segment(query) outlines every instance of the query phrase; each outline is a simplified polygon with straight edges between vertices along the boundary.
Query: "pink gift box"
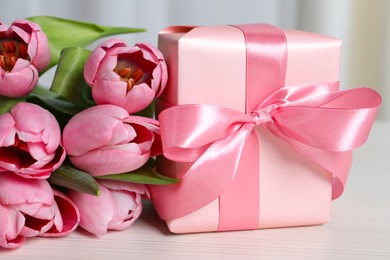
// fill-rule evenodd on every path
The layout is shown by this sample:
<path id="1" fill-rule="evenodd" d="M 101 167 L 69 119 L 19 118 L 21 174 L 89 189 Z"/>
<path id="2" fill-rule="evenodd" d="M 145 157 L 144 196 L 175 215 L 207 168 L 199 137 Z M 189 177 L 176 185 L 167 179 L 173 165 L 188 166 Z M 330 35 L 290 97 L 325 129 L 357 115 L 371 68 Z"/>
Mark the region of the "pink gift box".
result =
<path id="1" fill-rule="evenodd" d="M 199 232 L 284 227 L 322 224 L 329 221 L 332 196 L 332 175 L 261 126 L 256 126 L 255 131 L 260 147 L 259 158 L 251 158 L 259 163 L 258 177 L 243 176 L 239 186 L 231 185 L 227 189 L 243 189 L 255 181 L 258 188 L 258 204 L 255 208 L 258 212 L 257 226 L 244 226 L 246 212 L 242 210 L 241 205 L 251 203 L 245 195 L 241 199 L 237 195 L 225 197 L 225 207 L 231 206 L 229 223 L 221 225 L 221 199 L 219 195 L 214 200 L 189 214 L 175 218 L 165 219 L 170 231 L 176 233 Z M 167 105 L 202 104 L 210 104 L 245 112 L 246 102 L 246 74 L 247 64 L 245 36 L 239 28 L 232 26 L 210 26 L 208 27 L 170 27 L 159 33 L 159 48 L 163 53 L 168 64 L 169 80 L 167 87 L 161 98 L 161 110 Z M 291 30 L 283 30 L 286 39 L 288 56 L 285 79 L 285 86 L 317 82 L 331 82 L 339 80 L 339 71 L 341 44 L 339 39 L 307 32 Z M 160 157 L 158 161 L 158 170 L 168 176 L 180 178 L 191 165 L 191 163 L 176 162 Z M 164 215 L 160 209 L 165 202 L 159 198 L 155 187 L 151 187 L 152 200 L 158 214 Z M 256 94 L 261 102 L 274 90 L 262 89 Z M 241 194 L 239 190 L 233 194 Z"/>

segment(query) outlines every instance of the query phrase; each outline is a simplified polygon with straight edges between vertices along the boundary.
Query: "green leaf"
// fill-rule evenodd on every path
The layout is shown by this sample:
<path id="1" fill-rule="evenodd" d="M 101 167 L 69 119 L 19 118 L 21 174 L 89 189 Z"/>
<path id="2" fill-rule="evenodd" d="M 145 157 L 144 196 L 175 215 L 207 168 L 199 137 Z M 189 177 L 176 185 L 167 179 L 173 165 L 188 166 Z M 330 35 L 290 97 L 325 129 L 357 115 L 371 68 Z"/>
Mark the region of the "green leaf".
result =
<path id="1" fill-rule="evenodd" d="M 94 177 L 87 173 L 79 170 L 67 163 L 63 163 L 61 167 L 54 171 L 51 175 L 48 181 L 52 184 L 68 188 L 81 192 L 86 193 L 97 196 L 99 195 L 99 190 L 98 185 Z"/>
<path id="2" fill-rule="evenodd" d="M 62 50 L 58 65 L 55 74 L 50 90 L 58 94 L 63 97 L 67 100 L 75 104 L 83 106 L 88 106 L 93 104 L 93 100 L 88 98 L 92 95 L 87 92 L 91 92 L 91 88 L 87 85 L 84 79 L 84 66 L 91 52 L 83 48 L 70 47 Z"/>
<path id="3" fill-rule="evenodd" d="M 29 95 L 30 96 L 34 95 L 35 96 L 47 97 L 51 97 L 55 98 L 59 96 L 58 94 L 51 91 L 45 87 L 43 87 L 39 85 L 37 85 L 34 89 Z"/>
<path id="4" fill-rule="evenodd" d="M 101 176 L 97 176 L 96 178 L 101 179 L 106 179 L 137 183 L 146 184 L 164 185 L 178 183 L 179 181 L 178 179 L 167 177 L 156 172 L 153 169 L 146 165 L 144 165 L 144 166 L 134 171 L 129 172 L 125 173 L 108 175 Z"/>
<path id="5" fill-rule="evenodd" d="M 0 115 L 9 112 L 12 108 L 12 107 L 21 102 L 25 101 L 25 99 L 23 98 L 9 98 L 1 96 L 0 97 Z"/>
<path id="6" fill-rule="evenodd" d="M 59 59 L 61 50 L 67 47 L 84 47 L 101 38 L 114 35 L 128 33 L 144 32 L 146 29 L 137 28 L 104 26 L 95 24 L 49 16 L 34 16 L 27 19 L 40 25 L 43 31 L 48 37 L 51 56 L 49 66 L 45 69 L 47 70 L 57 64 Z"/>

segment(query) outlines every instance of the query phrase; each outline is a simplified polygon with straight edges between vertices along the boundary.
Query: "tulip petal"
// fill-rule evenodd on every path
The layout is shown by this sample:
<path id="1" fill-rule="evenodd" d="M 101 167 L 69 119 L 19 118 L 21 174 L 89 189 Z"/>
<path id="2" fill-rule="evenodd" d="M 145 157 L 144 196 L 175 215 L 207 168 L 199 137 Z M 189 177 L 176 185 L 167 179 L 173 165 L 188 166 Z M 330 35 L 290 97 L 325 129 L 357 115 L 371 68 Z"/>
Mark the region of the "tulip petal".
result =
<path id="1" fill-rule="evenodd" d="M 136 183 L 119 181 L 112 180 L 108 180 L 100 179 L 99 182 L 100 183 L 111 190 L 125 190 L 142 195 L 146 199 L 150 198 L 149 191 L 145 185 Z"/>
<path id="2" fill-rule="evenodd" d="M 103 80 L 97 79 L 92 89 L 92 96 L 94 100 L 97 104 L 111 104 L 116 105 L 120 107 L 124 107 L 126 100 L 125 100 L 127 88 L 127 83 L 119 80 L 120 79 L 112 80 Z"/>
<path id="3" fill-rule="evenodd" d="M 4 206 L 0 202 L 0 224 L 1 222 L 0 229 L 0 247 L 9 248 L 18 248 L 24 243 L 26 238 L 24 236 L 20 236 L 19 233 L 23 226 L 23 220 L 18 216 L 13 218 L 15 211 L 10 213 L 10 209 Z"/>
<path id="4" fill-rule="evenodd" d="M 126 95 L 124 104 L 124 108 L 131 114 L 138 112 L 146 108 L 153 100 L 155 96 L 155 93 L 147 84 L 143 83 L 144 84 L 135 85 L 127 95 Z"/>
<path id="5" fill-rule="evenodd" d="M 95 84 L 97 80 L 107 80 L 120 81 L 120 77 L 114 70 L 116 66 L 118 61 L 118 57 L 116 56 L 106 56 L 101 60 L 99 69 L 96 74 L 95 77 Z M 96 86 L 94 85 L 93 85 L 94 88 Z"/>
<path id="6" fill-rule="evenodd" d="M 100 195 L 96 196 L 78 192 L 71 190 L 68 193 L 68 197 L 76 204 L 79 209 L 80 213 L 80 221 L 79 225 L 87 231 L 97 235 L 101 235 L 107 233 L 108 224 L 112 218 L 114 214 L 115 206 L 115 202 L 109 190 L 104 186 L 99 184 Z"/>
<path id="7" fill-rule="evenodd" d="M 13 73 L 5 73 L 0 79 L 0 95 L 8 97 L 20 97 L 25 95 L 29 93 L 34 89 L 37 84 L 38 80 L 38 72 L 34 66 L 30 66 L 22 70 Z"/>
<path id="8" fill-rule="evenodd" d="M 27 203 L 43 203 L 49 205 L 53 205 L 54 201 L 52 190 L 49 184 L 46 180 L 30 179 L 23 178 L 15 174 L 8 172 L 4 172 L 0 174 L 0 200 L 1 204 L 12 205 Z"/>
<path id="9" fill-rule="evenodd" d="M 12 240 L 18 237 L 25 223 L 25 219 L 22 213 L 17 209 L 13 207 L 9 207 L 7 211 L 4 216 L 9 219 L 4 222 L 1 222 L 7 230 L 6 231 L 6 239 L 8 240 Z"/>
<path id="10" fill-rule="evenodd" d="M 15 20 L 12 24 L 11 29 L 21 37 L 28 46 L 28 52 L 31 59 L 31 63 L 40 71 L 44 69 L 49 63 L 50 59 L 50 52 L 49 47 L 48 40 L 46 36 L 43 32 L 39 25 L 30 21 L 23 19 Z"/>
<path id="11" fill-rule="evenodd" d="M 140 195 L 127 191 L 119 190 L 121 191 L 113 191 L 111 192 L 116 202 L 116 208 L 115 213 L 112 219 L 108 225 L 108 229 L 119 230 L 123 230 L 128 228 L 139 216 L 142 210 L 142 205 Z M 138 198 L 139 203 L 136 202 L 137 198 Z"/>
<path id="12" fill-rule="evenodd" d="M 72 118 L 65 127 L 63 134 L 63 143 L 67 153 L 71 156 L 80 156 L 91 150 L 97 149 L 103 146 L 109 146 L 114 145 L 117 143 L 125 143 L 134 139 L 136 134 L 132 128 L 121 122 L 121 117 L 128 114 L 123 108 L 110 105 L 106 105 L 104 106 L 97 106 L 83 111 Z"/>
<path id="13" fill-rule="evenodd" d="M 32 237 L 37 236 L 44 233 L 52 227 L 54 222 L 54 205 L 47 205 L 41 204 L 41 206 L 38 211 L 34 214 L 35 213 L 24 212 L 25 208 L 24 207 L 19 210 L 24 213 L 25 220 L 25 224 L 20 233 L 22 235 L 28 237 Z"/>
<path id="14" fill-rule="evenodd" d="M 0 139 L 0 147 L 9 146 L 13 145 L 15 141 L 15 133 L 16 135 L 15 126 L 15 122 L 11 114 L 7 113 L 6 114 L 0 115 L 0 134 L 1 132 Z"/>
<path id="15" fill-rule="evenodd" d="M 24 168 L 22 168 L 16 167 L 21 164 L 12 164 L 15 166 L 8 166 L 7 170 L 13 171 L 9 167 L 13 167 L 18 170 L 15 170 L 15 173 L 22 177 L 32 179 L 46 179 L 50 176 L 52 172 L 60 167 L 65 159 L 66 155 L 65 151 L 62 146 L 59 146 L 59 147 L 55 153 L 55 157 L 48 163 L 42 167 L 38 162 L 34 163 L 29 166 L 30 167 Z M 2 164 L 1 159 L 0 161 L 0 169 Z M 41 168 L 36 168 L 36 167 L 40 167 Z"/>
<path id="16" fill-rule="evenodd" d="M 104 42 L 92 51 L 92 52 L 84 67 L 84 77 L 88 85 L 92 86 L 93 85 L 99 69 L 100 69 L 101 64 L 100 63 L 102 62 L 103 58 L 107 56 L 107 51 L 114 46 L 126 46 L 126 44 L 122 41 L 118 39 L 114 38 L 110 38 L 110 39 Z M 110 69 L 112 70 L 115 66 L 115 65 Z"/>
<path id="17" fill-rule="evenodd" d="M 42 142 L 46 145 L 47 153 L 53 153 L 58 147 L 60 142 L 61 134 L 59 125 L 54 116 L 48 111 L 37 105 L 31 103 L 23 102 L 13 107 L 11 113 L 14 118 L 16 122 L 16 127 L 18 130 L 18 135 L 21 140 L 27 142 Z"/>
<path id="18" fill-rule="evenodd" d="M 84 78 L 88 85 L 93 85 L 100 63 L 100 62 L 104 57 L 106 54 L 105 50 L 101 48 L 96 48 L 91 54 L 85 65 L 84 70 Z"/>
<path id="19" fill-rule="evenodd" d="M 94 150 L 77 157 L 70 157 L 72 164 L 78 168 L 89 173 L 94 176 L 98 176 L 110 174 L 122 173 L 130 171 L 137 169 L 146 163 L 150 155 L 149 151 L 145 153 L 141 153 L 139 149 L 137 144 L 128 144 L 108 150 L 109 149 L 101 150 Z M 134 150 L 138 150 L 135 155 Z"/>
<path id="20" fill-rule="evenodd" d="M 35 168 L 40 168 L 47 164 L 48 163 L 54 158 L 55 154 L 50 151 L 50 153 L 47 152 L 46 147 L 45 145 L 41 143 L 37 143 L 29 142 L 27 144 L 30 155 L 37 161 L 34 165 L 37 167 Z"/>
<path id="21" fill-rule="evenodd" d="M 54 220 L 54 224 L 52 228 L 46 232 L 40 235 L 44 237 L 56 237 L 63 236 L 68 234 L 76 229 L 79 223 L 80 219 L 80 214 L 78 209 L 75 203 L 62 193 L 54 189 L 53 191 L 56 203 L 55 207 L 56 211 Z"/>

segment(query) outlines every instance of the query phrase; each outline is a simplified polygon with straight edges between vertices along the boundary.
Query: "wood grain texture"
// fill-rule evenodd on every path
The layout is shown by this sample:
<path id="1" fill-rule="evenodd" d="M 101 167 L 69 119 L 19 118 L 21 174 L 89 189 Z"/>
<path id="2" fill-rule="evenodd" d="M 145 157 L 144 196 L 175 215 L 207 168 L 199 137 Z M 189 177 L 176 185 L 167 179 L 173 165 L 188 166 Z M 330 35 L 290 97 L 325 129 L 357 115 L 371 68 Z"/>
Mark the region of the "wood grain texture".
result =
<path id="1" fill-rule="evenodd" d="M 354 153 L 354 162 L 345 192 L 341 198 L 333 202 L 332 209 L 332 220 L 325 225 L 305 227 L 246 231 L 179 235 L 170 234 L 163 222 L 158 219 L 154 211 L 150 205 L 146 205 L 142 217 L 128 230 L 120 232 L 112 232 L 100 237 L 92 236 L 81 230 L 76 231 L 64 238 L 38 238 L 28 239 L 26 244 L 17 250 L 0 250 L 0 259 L 56 259 L 60 260 L 85 259 L 187 259 L 346 259 L 390 259 L 390 170 L 389 163 L 390 138 L 385 136 L 390 132 L 390 124 L 377 121 L 366 144 Z"/>

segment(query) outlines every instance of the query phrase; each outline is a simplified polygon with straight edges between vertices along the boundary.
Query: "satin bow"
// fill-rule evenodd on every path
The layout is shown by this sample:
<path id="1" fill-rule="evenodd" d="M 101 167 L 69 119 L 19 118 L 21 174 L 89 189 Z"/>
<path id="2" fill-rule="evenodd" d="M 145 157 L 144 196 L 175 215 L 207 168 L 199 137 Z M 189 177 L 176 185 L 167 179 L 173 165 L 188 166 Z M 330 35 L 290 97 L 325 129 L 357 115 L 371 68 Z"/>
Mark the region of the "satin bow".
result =
<path id="1" fill-rule="evenodd" d="M 244 145 L 251 136 L 255 127 L 264 127 L 296 149 L 327 170 L 334 177 L 333 190 L 333 200 L 342 194 L 350 166 L 349 151 L 361 145 L 366 141 L 377 111 L 382 100 L 378 93 L 368 88 L 362 88 L 340 91 L 334 91 L 338 86 L 338 82 L 320 84 L 308 84 L 282 88 L 274 92 L 251 112 L 245 113 L 221 107 L 210 105 L 185 105 L 175 106 L 165 110 L 159 115 L 160 126 L 164 155 L 172 161 L 193 163 L 187 172 L 183 175 L 179 184 L 158 187 L 154 187 L 155 198 L 164 202 L 156 204 L 161 218 L 166 219 L 174 219 L 188 214 L 206 205 L 215 199 L 226 190 L 234 178 L 240 161 Z"/>

